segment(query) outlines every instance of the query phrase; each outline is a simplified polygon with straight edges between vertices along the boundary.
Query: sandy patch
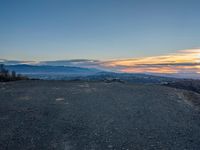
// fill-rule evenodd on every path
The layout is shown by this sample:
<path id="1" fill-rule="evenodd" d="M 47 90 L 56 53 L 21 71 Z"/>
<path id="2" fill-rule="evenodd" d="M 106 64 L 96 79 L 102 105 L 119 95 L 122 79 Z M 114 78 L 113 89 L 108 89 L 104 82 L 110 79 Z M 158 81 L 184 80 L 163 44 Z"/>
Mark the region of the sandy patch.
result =
<path id="1" fill-rule="evenodd" d="M 66 99 L 59 97 L 61 98 L 56 98 L 56 101 L 64 101 Z"/>
<path id="2" fill-rule="evenodd" d="M 19 98 L 22 100 L 30 100 L 30 97 L 28 96 L 23 96 Z"/>

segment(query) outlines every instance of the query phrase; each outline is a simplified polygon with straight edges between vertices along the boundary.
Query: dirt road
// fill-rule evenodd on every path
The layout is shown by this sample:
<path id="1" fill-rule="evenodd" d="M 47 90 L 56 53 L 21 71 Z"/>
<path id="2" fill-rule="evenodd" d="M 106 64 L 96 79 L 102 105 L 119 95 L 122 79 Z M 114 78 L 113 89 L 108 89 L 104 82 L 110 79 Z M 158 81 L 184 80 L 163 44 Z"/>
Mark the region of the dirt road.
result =
<path id="1" fill-rule="evenodd" d="M 47 81 L 20 81 L 18 82 L 0 83 L 0 149 L 3 150 L 44 150 L 48 149 L 69 150 L 141 150 L 145 149 L 148 150 L 160 149 L 167 150 L 181 150 L 185 149 L 192 150 L 200 150 L 200 115 L 199 110 L 187 101 L 182 95 L 182 90 L 177 90 L 172 88 L 156 85 L 117 83 L 91 82 Z"/>

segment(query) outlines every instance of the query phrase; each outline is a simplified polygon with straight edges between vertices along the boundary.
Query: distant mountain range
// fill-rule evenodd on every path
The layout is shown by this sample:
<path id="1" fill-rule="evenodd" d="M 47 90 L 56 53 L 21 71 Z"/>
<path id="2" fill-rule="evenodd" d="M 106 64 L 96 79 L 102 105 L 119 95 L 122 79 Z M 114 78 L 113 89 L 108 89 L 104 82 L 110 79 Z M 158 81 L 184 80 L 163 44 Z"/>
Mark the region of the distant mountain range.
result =
<path id="1" fill-rule="evenodd" d="M 15 71 L 16 73 L 25 75 L 31 78 L 48 79 L 63 79 L 64 77 L 69 78 L 81 76 L 86 76 L 93 75 L 97 73 L 101 72 L 101 70 L 90 68 L 92 69 L 88 68 L 75 67 L 67 66 L 52 66 L 42 65 L 38 66 L 32 65 L 6 65 L 5 68 L 11 71 Z"/>
<path id="2" fill-rule="evenodd" d="M 6 65 L 5 68 L 11 71 L 15 71 L 16 73 L 28 76 L 30 78 L 40 79 L 55 80 L 89 80 L 93 81 L 104 80 L 109 82 L 110 81 L 124 81 L 138 83 L 157 83 L 166 82 L 174 80 L 173 78 L 162 77 L 150 75 L 142 74 L 121 73 L 109 72 L 98 69 L 90 68 L 73 67 L 69 66 L 56 66 L 40 65 L 34 66 L 36 65 Z"/>

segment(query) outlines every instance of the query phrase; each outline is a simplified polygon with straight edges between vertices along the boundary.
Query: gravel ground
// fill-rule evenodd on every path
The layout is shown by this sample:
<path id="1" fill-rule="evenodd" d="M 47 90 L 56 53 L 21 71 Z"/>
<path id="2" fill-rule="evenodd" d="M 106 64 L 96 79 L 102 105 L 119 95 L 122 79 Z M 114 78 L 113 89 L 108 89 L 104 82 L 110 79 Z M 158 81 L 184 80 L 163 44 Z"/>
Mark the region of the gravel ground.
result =
<path id="1" fill-rule="evenodd" d="M 21 81 L 17 82 L 0 83 L 0 150 L 27 150 L 31 149 L 38 150 L 54 149 L 59 150 L 155 150 L 159 149 L 166 150 L 200 150 L 200 114 L 198 109 L 193 105 L 182 95 L 185 91 L 157 85 L 119 83 L 115 82 L 110 83 L 100 82 L 86 82 L 76 81 L 72 82 L 66 81 Z"/>

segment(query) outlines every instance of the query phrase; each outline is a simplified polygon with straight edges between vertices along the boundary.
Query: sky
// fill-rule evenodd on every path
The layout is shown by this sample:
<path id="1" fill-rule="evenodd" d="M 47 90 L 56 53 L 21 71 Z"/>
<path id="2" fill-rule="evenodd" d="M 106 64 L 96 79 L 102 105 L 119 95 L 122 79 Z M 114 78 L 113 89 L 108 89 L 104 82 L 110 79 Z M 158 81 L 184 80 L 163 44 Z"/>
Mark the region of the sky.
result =
<path id="1" fill-rule="evenodd" d="M 196 52 L 200 46 L 200 8 L 200 0 L 107 0 L 0 0 L 0 59 L 27 61 L 50 61 L 78 59 L 97 60 L 101 62 L 107 67 L 117 68 L 125 72 L 135 72 L 136 68 L 133 69 L 134 64 L 145 61 L 145 65 L 154 62 L 154 64 L 168 63 L 168 59 L 164 58 L 176 54 L 171 62 L 175 63 L 181 56 L 181 63 L 198 63 L 199 56 Z M 166 72 L 177 72 L 177 67 L 174 69 L 165 67 Z M 139 70 L 144 71 L 147 69 L 141 65 Z M 151 66 L 151 71 L 156 72 L 155 66 Z M 188 61 L 187 56 L 192 58 Z M 132 63 L 127 62 L 130 59 Z M 182 56 L 184 52 L 185 57 Z"/>

